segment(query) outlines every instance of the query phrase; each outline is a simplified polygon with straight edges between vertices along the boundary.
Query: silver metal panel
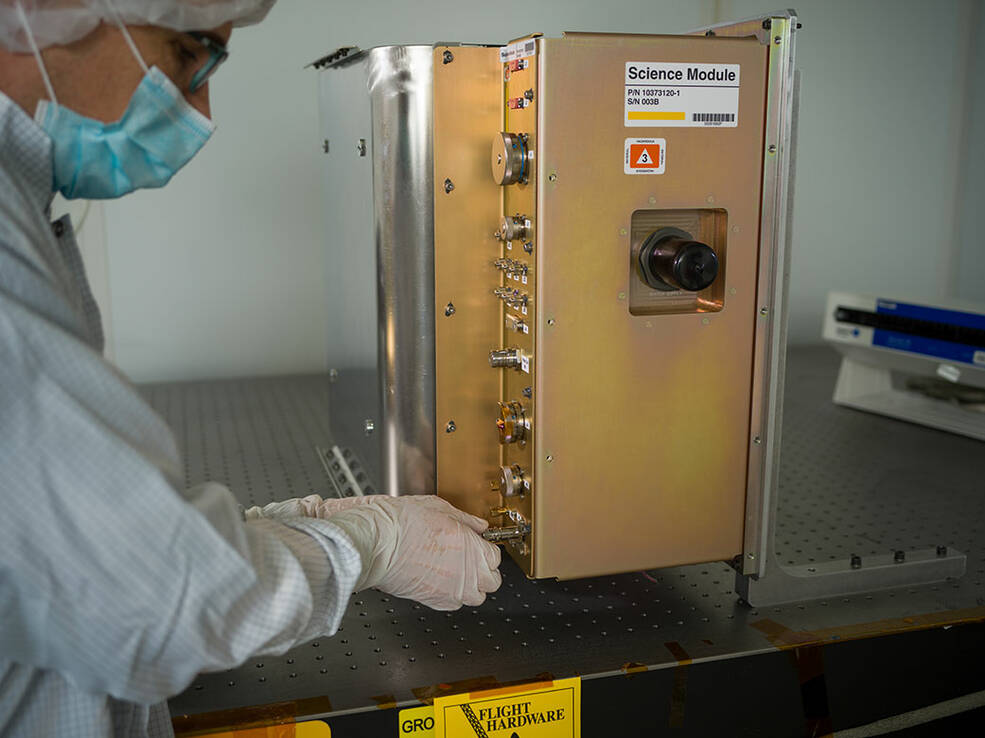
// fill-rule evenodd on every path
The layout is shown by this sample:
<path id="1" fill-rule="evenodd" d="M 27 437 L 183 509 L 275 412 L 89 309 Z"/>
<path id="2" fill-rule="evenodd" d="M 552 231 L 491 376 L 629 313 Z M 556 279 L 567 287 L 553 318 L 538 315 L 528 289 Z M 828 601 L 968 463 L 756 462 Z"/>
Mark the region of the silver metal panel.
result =
<path id="1" fill-rule="evenodd" d="M 775 647 L 763 631 L 780 627 L 807 641 L 821 641 L 881 632 L 882 620 L 899 629 L 935 621 L 924 614 L 941 613 L 936 622 L 985 614 L 985 542 L 985 459 L 981 442 L 833 405 L 830 401 L 838 364 L 838 355 L 824 347 L 792 349 L 788 357 L 776 554 L 786 566 L 817 566 L 856 554 L 875 563 L 890 551 L 953 546 L 968 554 L 969 572 L 959 580 L 756 609 L 741 604 L 732 584 L 732 569 L 722 564 L 696 565 L 643 573 L 565 582 L 527 580 L 512 562 L 503 563 L 504 586 L 481 607 L 443 614 L 373 591 L 355 596 L 338 635 L 295 648 L 283 656 L 255 659 L 230 672 L 203 675 L 170 703 L 173 715 L 193 714 L 328 695 L 336 713 L 379 709 L 377 697 L 390 694 L 399 705 L 417 702 L 412 689 L 485 676 L 507 681 L 549 672 L 558 678 L 579 674 L 588 679 L 621 673 L 627 663 L 667 669 L 679 663 L 664 643 L 677 642 L 696 662 L 765 652 Z M 326 377 L 307 377 L 161 385 L 143 388 L 147 398 L 173 427 L 186 461 L 186 479 L 190 484 L 210 479 L 228 484 L 243 504 L 251 505 L 327 489 L 328 483 L 313 447 L 333 445 L 323 411 L 328 389 Z"/>
<path id="2" fill-rule="evenodd" d="M 432 105 L 431 46 L 391 46 L 375 48 L 321 72 L 322 119 L 329 148 L 326 182 L 330 260 L 329 366 L 335 370 L 332 397 L 333 429 L 338 445 L 352 449 L 368 466 L 377 491 L 393 495 L 434 493 L 434 383 Z M 332 151 L 333 130 L 340 145 Z"/>
<path id="3" fill-rule="evenodd" d="M 328 275 L 326 330 L 328 334 L 327 362 L 332 378 L 329 416 L 333 434 L 366 468 L 374 488 L 379 486 L 382 452 L 381 435 L 365 433 L 366 422 L 380 424 L 382 379 L 378 365 L 377 314 L 377 261 L 374 231 L 373 184 L 373 159 L 375 150 L 372 133 L 371 105 L 367 90 L 368 56 L 364 53 L 319 74 L 323 172 L 323 213 Z"/>

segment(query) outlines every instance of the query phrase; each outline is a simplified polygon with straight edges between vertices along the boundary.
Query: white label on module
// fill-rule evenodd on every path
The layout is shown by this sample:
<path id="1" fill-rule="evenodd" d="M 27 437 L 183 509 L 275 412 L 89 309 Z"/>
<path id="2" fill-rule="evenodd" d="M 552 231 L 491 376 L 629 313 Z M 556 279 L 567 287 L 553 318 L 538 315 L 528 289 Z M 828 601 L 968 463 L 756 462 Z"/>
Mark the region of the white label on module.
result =
<path id="1" fill-rule="evenodd" d="M 521 356 L 521 365 L 522 371 L 529 374 L 530 372 L 530 362 L 529 357 L 525 356 Z"/>
<path id="2" fill-rule="evenodd" d="M 624 122 L 626 127 L 737 127 L 740 74 L 740 64 L 710 64 L 626 61 L 624 105 Z"/>
<path id="3" fill-rule="evenodd" d="M 499 52 L 501 64 L 503 63 L 536 55 L 536 41 L 532 39 L 526 39 L 500 48 Z"/>

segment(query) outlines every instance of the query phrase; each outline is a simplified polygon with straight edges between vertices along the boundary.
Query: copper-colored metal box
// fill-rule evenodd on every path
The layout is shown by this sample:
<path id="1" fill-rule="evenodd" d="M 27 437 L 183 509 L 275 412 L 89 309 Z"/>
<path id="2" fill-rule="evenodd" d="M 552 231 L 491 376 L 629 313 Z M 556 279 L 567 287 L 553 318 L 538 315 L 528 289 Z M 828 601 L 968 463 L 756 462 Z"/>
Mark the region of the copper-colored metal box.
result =
<path id="1" fill-rule="evenodd" d="M 424 412 L 434 445 L 400 463 L 400 432 L 381 440 L 381 454 L 392 467 L 432 464 L 434 491 L 470 512 L 491 519 L 491 533 L 530 576 L 570 578 L 714 560 L 730 560 L 758 546 L 773 446 L 770 432 L 781 342 L 773 309 L 783 285 L 783 247 L 777 227 L 785 171 L 777 166 L 785 140 L 778 74 L 790 75 L 780 48 L 790 39 L 782 18 L 771 29 L 738 24 L 708 35 L 663 36 L 569 33 L 560 38 L 526 37 L 503 47 L 436 45 L 429 51 L 430 161 L 431 207 L 432 232 L 406 249 L 433 254 L 432 330 L 402 336 L 389 325 L 402 316 L 400 303 L 379 319 L 380 404 L 395 401 L 383 367 L 400 363 L 401 342 L 433 341 L 433 393 Z M 370 138 L 375 173 L 409 140 L 383 132 Z M 381 474 L 378 490 L 393 494 L 429 492 L 427 476 L 401 471 L 402 479 L 425 479 L 421 489 L 390 488 Z M 377 289 L 386 291 L 388 268 L 376 237 Z"/>

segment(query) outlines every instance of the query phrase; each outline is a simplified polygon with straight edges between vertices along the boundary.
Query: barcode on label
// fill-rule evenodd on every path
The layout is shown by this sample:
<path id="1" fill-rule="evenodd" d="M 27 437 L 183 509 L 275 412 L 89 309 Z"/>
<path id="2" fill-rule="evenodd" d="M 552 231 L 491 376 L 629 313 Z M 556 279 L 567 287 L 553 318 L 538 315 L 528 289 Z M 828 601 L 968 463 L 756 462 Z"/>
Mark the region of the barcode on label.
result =
<path id="1" fill-rule="evenodd" d="M 535 43 L 532 39 L 526 42 L 524 49 L 524 54 L 532 55 L 535 51 Z"/>
<path id="2" fill-rule="evenodd" d="M 735 113 L 692 113 L 692 121 L 699 122 L 733 122 L 735 119 Z"/>

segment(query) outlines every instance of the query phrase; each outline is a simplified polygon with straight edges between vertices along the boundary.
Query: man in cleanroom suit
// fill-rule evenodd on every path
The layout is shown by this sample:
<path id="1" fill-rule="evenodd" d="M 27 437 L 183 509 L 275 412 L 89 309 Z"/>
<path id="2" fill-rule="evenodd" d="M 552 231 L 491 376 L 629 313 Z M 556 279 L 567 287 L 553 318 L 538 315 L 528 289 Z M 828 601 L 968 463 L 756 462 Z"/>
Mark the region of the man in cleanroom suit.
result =
<path id="1" fill-rule="evenodd" d="M 183 690 L 199 672 L 233 667 L 258 654 L 280 653 L 309 639 L 336 632 L 351 593 L 369 586 L 443 610 L 479 604 L 500 585 L 498 550 L 479 536 L 487 524 L 434 497 L 290 500 L 241 513 L 228 489 L 212 483 L 185 491 L 180 458 L 170 431 L 117 369 L 102 358 L 103 334 L 68 218 L 48 222 L 53 192 L 72 198 L 114 198 L 138 188 L 163 186 L 212 135 L 207 81 L 225 59 L 231 28 L 261 20 L 274 0 L 0 0 L 0 736 L 171 736 L 165 699 Z"/>

